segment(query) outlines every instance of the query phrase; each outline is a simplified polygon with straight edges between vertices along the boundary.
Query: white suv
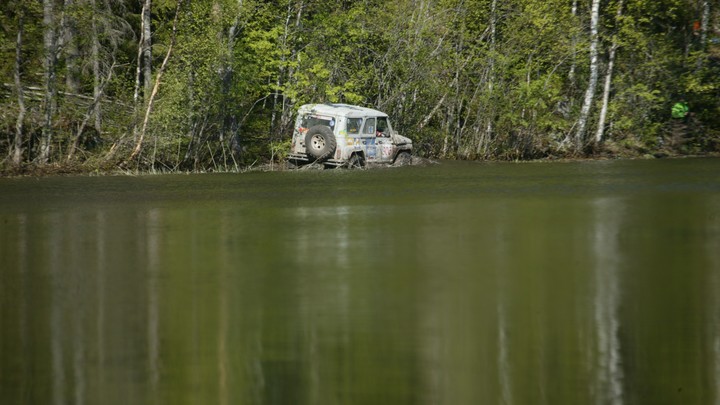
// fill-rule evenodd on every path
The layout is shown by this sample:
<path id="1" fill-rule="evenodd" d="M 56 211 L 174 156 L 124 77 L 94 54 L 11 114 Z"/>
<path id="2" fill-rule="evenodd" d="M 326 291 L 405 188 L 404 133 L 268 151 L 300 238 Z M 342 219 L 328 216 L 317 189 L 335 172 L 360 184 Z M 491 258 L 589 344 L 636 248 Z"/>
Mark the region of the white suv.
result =
<path id="1" fill-rule="evenodd" d="M 412 140 L 399 135 L 393 131 L 387 114 L 370 108 L 344 104 L 309 104 L 301 106 L 295 123 L 289 160 L 298 165 L 315 162 L 330 166 L 362 167 L 367 164 L 380 163 L 390 164 L 395 163 L 406 164 L 411 162 Z"/>

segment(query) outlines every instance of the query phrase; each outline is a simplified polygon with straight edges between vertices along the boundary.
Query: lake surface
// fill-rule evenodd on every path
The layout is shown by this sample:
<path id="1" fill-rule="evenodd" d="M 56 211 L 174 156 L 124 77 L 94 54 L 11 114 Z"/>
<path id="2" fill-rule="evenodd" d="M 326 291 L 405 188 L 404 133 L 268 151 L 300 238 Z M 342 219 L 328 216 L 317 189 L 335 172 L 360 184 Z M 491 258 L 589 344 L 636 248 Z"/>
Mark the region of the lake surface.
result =
<path id="1" fill-rule="evenodd" d="M 0 179 L 0 401 L 4 404 L 577 404 L 720 404 L 720 159 L 498 164 L 446 162 L 439 165 L 359 171 L 348 170 L 128 177 L 76 177 Z"/>

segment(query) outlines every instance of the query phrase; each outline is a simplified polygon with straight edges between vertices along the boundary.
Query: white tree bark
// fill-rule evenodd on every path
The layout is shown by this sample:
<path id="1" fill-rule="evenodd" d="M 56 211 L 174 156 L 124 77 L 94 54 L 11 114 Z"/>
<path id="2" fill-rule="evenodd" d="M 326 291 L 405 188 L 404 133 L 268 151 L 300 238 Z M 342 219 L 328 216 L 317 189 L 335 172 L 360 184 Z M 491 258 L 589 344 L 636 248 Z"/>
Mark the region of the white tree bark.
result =
<path id="1" fill-rule="evenodd" d="M 18 18 L 18 30 L 16 40 L 16 48 L 14 74 L 15 87 L 17 92 L 19 112 L 16 121 L 16 128 L 12 156 L 12 161 L 14 165 L 19 165 L 22 160 L 23 126 L 26 110 L 24 99 L 24 92 L 22 87 L 21 76 L 22 54 L 21 52 L 22 48 L 24 25 L 24 12 L 20 11 Z"/>
<path id="2" fill-rule="evenodd" d="M 100 44 L 98 36 L 97 18 L 98 12 L 96 5 L 96 0 L 91 0 L 91 6 L 93 10 L 93 14 L 91 22 L 92 35 L 91 54 L 93 74 L 93 94 L 94 100 L 99 100 L 101 91 L 100 64 Z M 101 131 L 101 112 L 100 108 L 95 108 L 94 114 L 94 127 L 99 137 Z"/>
<path id="3" fill-rule="evenodd" d="M 700 3 L 700 11 L 701 15 L 700 22 L 700 43 L 699 48 L 701 52 L 698 55 L 696 63 L 696 69 L 700 70 L 703 66 L 704 61 L 707 56 L 705 52 L 707 49 L 707 37 L 708 29 L 710 22 L 710 4 L 709 0 L 702 0 Z M 689 51 L 689 46 L 686 52 L 686 58 Z"/>
<path id="4" fill-rule="evenodd" d="M 64 0 L 64 14 L 62 30 L 63 43 L 66 75 L 65 76 L 66 88 L 68 92 L 76 94 L 80 93 L 80 69 L 77 62 L 80 58 L 80 50 L 77 41 L 77 22 L 73 10 L 75 4 L 75 0 Z"/>
<path id="5" fill-rule="evenodd" d="M 288 127 L 292 121 L 293 106 L 294 101 L 288 97 L 283 96 L 283 102 L 282 113 L 280 121 L 280 128 L 283 129 Z M 295 33 L 299 32 L 301 27 L 303 10 L 305 6 L 304 0 L 301 0 L 299 3 L 295 21 Z M 295 84 L 295 69 L 291 63 L 288 68 L 287 81 L 287 85 L 292 86 Z M 295 45 L 291 51 L 290 59 L 295 61 L 299 66 L 300 58 L 299 60 L 300 54 L 297 50 Z"/>
<path id="6" fill-rule="evenodd" d="M 700 39 L 701 46 L 704 51 L 707 46 L 707 35 L 710 22 L 710 4 L 709 0 L 703 0 L 702 3 L 701 26 Z"/>
<path id="7" fill-rule="evenodd" d="M 494 89 L 495 73 L 495 62 L 496 38 L 496 34 L 497 26 L 496 28 L 497 8 L 497 0 L 492 0 L 491 6 L 490 25 L 490 48 L 492 56 L 490 61 L 488 83 L 488 97 L 492 97 Z M 494 131 L 493 120 L 494 112 L 488 115 L 487 120 L 486 133 L 484 138 L 486 143 L 490 140 Z M 476 149 L 480 150 L 481 146 Z M 484 149 L 485 145 L 482 146 Z"/>
<path id="8" fill-rule="evenodd" d="M 603 139 L 610 94 L 615 59 L 618 46 L 617 35 L 614 35 L 609 53 L 607 72 L 606 73 L 604 87 L 602 104 L 595 140 L 596 143 L 600 143 Z M 620 25 L 620 20 L 622 16 L 623 0 L 619 0 L 618 5 L 618 9 L 616 15 L 616 24 Z M 615 30 L 619 30 L 618 26 Z"/>
<path id="9" fill-rule="evenodd" d="M 598 47 L 599 37 L 598 33 L 600 0 L 592 0 L 591 20 L 590 53 L 590 75 L 587 89 L 585 93 L 584 99 L 577 125 L 577 129 L 575 137 L 576 149 L 581 149 L 584 143 L 588 119 L 590 111 L 596 90 L 598 78 Z"/>
<path id="10" fill-rule="evenodd" d="M 154 99 L 158 91 L 162 76 L 164 72 L 173 49 L 176 40 L 177 24 L 183 0 L 178 0 L 173 23 L 171 40 L 167 52 L 158 72 L 154 85 L 150 94 L 148 100 L 141 131 L 133 151 L 127 161 L 134 160 L 141 152 L 146 131 L 153 105 Z"/>
<path id="11" fill-rule="evenodd" d="M 137 143 L 139 135 L 138 128 L 140 94 L 141 80 L 144 85 L 144 100 L 148 98 L 150 93 L 151 69 L 151 42 L 149 38 L 151 34 L 150 23 L 151 11 L 150 13 L 151 0 L 144 0 L 141 12 L 141 21 L 140 38 L 138 44 L 137 61 L 134 92 L 133 98 L 134 104 L 134 112 L 132 132 L 133 132 L 133 140 Z"/>
<path id="12" fill-rule="evenodd" d="M 152 60 L 151 17 L 151 0 L 145 0 L 142 16 L 142 20 L 143 32 L 142 36 L 143 70 L 144 92 L 144 97 L 147 101 L 152 88 Z"/>
<path id="13" fill-rule="evenodd" d="M 139 101 L 139 97 L 141 81 L 142 64 L 142 60 L 144 37 L 144 30 L 143 21 L 141 21 L 140 39 L 139 39 L 138 43 L 137 62 L 136 66 L 135 83 L 133 97 L 134 104 L 136 108 Z M 141 13 L 144 13 L 144 5 L 143 10 Z"/>
<path id="14" fill-rule="evenodd" d="M 40 145 L 40 152 L 38 158 L 38 163 L 47 163 L 50 157 L 52 138 L 53 115 L 55 114 L 57 93 L 56 84 L 57 36 L 56 38 L 55 9 L 53 0 L 43 0 L 43 19 L 44 35 L 43 39 L 44 51 L 44 95 L 43 106 L 44 120 Z"/>
<path id="15" fill-rule="evenodd" d="M 577 37 L 574 33 L 572 39 L 572 43 L 571 47 L 572 51 L 572 60 L 568 76 L 571 85 L 574 89 L 575 84 L 576 68 L 576 57 Z M 577 0 L 573 0 L 571 12 L 572 17 L 574 22 L 577 15 Z"/>

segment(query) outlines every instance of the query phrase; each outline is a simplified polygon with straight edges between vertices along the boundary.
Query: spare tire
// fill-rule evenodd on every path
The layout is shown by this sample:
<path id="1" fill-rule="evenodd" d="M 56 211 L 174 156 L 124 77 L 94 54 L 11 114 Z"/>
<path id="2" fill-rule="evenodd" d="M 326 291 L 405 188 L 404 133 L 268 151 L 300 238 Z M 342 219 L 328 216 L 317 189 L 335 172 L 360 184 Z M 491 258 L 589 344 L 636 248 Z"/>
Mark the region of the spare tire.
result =
<path id="1" fill-rule="evenodd" d="M 335 151 L 337 145 L 335 137 L 331 128 L 324 125 L 317 125 L 310 128 L 307 132 L 305 138 L 305 145 L 307 154 L 314 158 L 316 161 L 321 162 L 328 159 Z"/>

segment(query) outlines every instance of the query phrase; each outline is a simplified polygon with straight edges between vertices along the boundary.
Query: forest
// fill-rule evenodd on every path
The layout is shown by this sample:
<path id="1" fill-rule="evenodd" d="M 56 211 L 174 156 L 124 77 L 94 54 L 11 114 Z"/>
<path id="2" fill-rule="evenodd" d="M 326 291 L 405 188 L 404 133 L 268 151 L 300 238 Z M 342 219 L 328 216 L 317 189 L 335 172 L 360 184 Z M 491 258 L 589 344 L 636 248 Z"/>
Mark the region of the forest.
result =
<path id="1" fill-rule="evenodd" d="M 282 162 L 288 152 L 295 111 L 305 103 L 339 102 L 376 108 L 390 114 L 394 128 L 414 141 L 416 155 L 431 158 L 483 160 L 502 160 L 711 154 L 720 152 L 720 27 L 718 3 L 705 0 L 254 0 L 7 0 L 1 5 L 0 24 L 0 173 L 18 173 L 45 168 L 60 171 L 107 172 L 116 170 L 173 172 L 238 171 L 272 161 Z M 684 119 L 671 118 L 671 107 L 683 100 L 691 113 Z"/>

